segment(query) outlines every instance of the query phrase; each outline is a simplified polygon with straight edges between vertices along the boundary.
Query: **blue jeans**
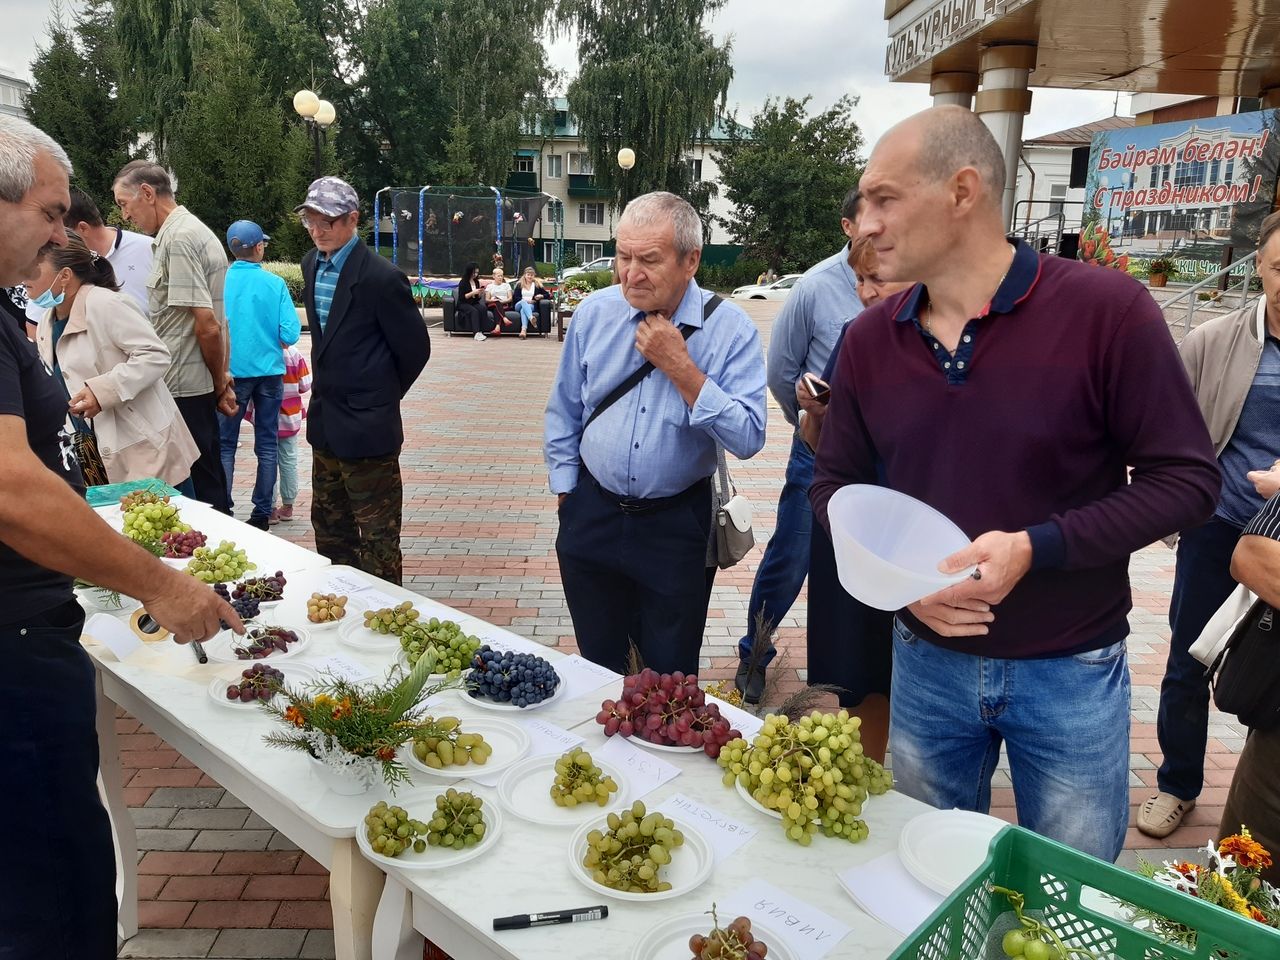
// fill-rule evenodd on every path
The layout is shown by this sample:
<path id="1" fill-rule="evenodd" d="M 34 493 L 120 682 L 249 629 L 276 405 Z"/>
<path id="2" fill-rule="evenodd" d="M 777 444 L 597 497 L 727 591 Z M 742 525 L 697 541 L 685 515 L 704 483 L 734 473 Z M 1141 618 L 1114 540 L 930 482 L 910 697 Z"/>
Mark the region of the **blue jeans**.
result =
<path id="1" fill-rule="evenodd" d="M 812 512 L 808 494 L 814 471 L 814 455 L 799 437 L 794 436 L 783 488 L 779 498 L 775 529 L 767 545 L 755 578 L 749 603 L 746 633 L 738 643 L 740 657 L 750 657 L 758 617 L 764 617 L 776 627 L 787 614 L 799 593 L 808 572 L 812 521 Z M 768 664 L 776 653 L 771 650 L 761 662 Z"/>
<path id="2" fill-rule="evenodd" d="M 516 302 L 516 306 L 520 316 L 521 327 L 521 331 L 525 332 L 529 324 L 537 312 L 537 304 L 531 301 L 526 301 L 519 298 Z"/>
<path id="3" fill-rule="evenodd" d="M 1158 789 L 1186 801 L 1197 798 L 1202 789 L 1209 714 L 1209 685 L 1205 666 L 1190 655 L 1189 649 L 1217 610 L 1237 586 L 1230 572 L 1230 560 L 1242 529 L 1215 517 L 1206 523 L 1183 533 L 1179 541 L 1175 576 L 1170 605 L 1171 640 L 1165 675 L 1162 683 L 1156 729 L 1163 756 L 1157 776 Z"/>
<path id="4" fill-rule="evenodd" d="M 230 503 L 233 476 L 240 426 L 244 418 L 246 404 L 252 401 L 254 408 L 254 450 L 257 461 L 257 473 L 252 498 L 252 519 L 264 520 L 269 517 L 273 509 L 278 457 L 278 424 L 283 395 L 282 375 L 240 378 L 234 382 L 238 408 L 237 413 L 230 417 L 218 412 L 221 437 L 221 456 L 227 484 L 228 498 Z"/>
<path id="5" fill-rule="evenodd" d="M 989 812 L 990 784 L 1003 743 L 1007 749 L 1019 823 L 1026 828 L 1108 861 L 1114 861 L 1123 848 L 1129 813 L 1129 756 L 1130 684 L 1124 641 L 1072 656 L 1037 659 L 994 659 L 948 650 L 918 638 L 899 621 L 894 626 L 890 751 L 896 786 L 904 793 L 937 808 Z"/>

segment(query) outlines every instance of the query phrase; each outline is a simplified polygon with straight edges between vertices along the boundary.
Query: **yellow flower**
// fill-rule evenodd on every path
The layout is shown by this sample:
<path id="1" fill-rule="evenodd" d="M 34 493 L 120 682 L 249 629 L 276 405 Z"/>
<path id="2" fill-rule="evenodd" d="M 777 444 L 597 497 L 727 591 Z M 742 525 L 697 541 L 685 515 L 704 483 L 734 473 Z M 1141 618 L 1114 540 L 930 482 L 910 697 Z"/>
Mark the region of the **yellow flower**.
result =
<path id="1" fill-rule="evenodd" d="M 325 694 L 319 694 L 314 699 L 315 706 L 328 706 L 334 702 L 332 698 Z"/>
<path id="2" fill-rule="evenodd" d="M 1272 864 L 1272 857 L 1262 845 L 1252 839 L 1247 829 L 1242 829 L 1241 834 L 1225 838 L 1219 845 L 1219 853 L 1225 856 L 1229 854 L 1242 869 L 1268 869 Z"/>

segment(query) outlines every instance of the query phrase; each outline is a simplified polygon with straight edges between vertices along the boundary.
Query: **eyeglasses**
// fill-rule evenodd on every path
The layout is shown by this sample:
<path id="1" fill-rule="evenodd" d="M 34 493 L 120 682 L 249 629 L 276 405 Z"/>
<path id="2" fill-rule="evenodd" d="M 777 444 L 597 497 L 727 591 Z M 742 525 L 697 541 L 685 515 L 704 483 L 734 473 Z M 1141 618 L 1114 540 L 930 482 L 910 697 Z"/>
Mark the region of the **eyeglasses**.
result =
<path id="1" fill-rule="evenodd" d="M 299 218 L 301 224 L 306 230 L 318 229 L 322 227 L 326 229 L 332 229 L 337 222 L 345 219 L 347 215 L 332 218 L 319 216 L 311 216 L 307 214 L 301 214 Z"/>

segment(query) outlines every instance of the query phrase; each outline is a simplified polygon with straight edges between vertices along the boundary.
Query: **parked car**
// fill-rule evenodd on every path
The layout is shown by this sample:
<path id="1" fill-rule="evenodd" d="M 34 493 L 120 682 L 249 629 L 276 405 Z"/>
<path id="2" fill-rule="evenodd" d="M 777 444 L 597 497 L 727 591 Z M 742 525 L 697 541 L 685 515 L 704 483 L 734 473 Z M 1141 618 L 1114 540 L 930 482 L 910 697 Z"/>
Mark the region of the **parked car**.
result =
<path id="1" fill-rule="evenodd" d="M 598 258 L 582 266 L 565 268 L 561 275 L 562 280 L 584 272 L 605 271 L 612 271 L 614 262 L 614 258 L 610 256 Z"/>
<path id="2" fill-rule="evenodd" d="M 788 274 L 771 283 L 767 284 L 754 284 L 736 288 L 731 295 L 732 299 L 777 300 L 785 300 L 794 284 L 804 274 Z"/>

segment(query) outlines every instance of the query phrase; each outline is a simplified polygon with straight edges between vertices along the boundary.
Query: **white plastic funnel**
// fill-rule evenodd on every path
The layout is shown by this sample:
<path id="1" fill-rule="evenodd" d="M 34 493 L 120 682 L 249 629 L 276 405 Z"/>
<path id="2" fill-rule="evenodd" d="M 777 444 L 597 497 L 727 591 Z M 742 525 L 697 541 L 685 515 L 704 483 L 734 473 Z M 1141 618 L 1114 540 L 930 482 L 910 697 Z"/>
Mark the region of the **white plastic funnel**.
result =
<path id="1" fill-rule="evenodd" d="M 950 519 L 930 506 L 907 495 L 880 486 L 856 484 L 840 488 L 828 502 L 828 515 L 840 583 L 849 594 L 869 606 L 886 611 L 896 611 L 949 585 L 963 581 L 972 573 L 971 569 L 947 576 L 938 571 L 940 561 L 969 545 L 971 541 Z"/>

